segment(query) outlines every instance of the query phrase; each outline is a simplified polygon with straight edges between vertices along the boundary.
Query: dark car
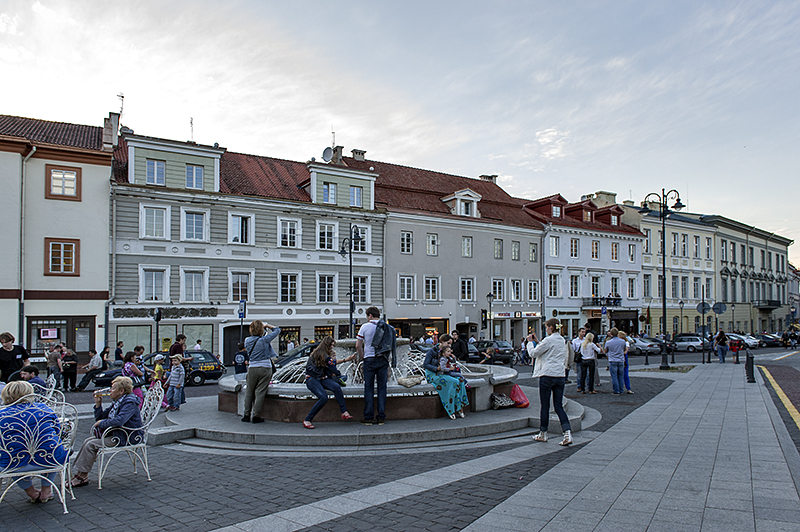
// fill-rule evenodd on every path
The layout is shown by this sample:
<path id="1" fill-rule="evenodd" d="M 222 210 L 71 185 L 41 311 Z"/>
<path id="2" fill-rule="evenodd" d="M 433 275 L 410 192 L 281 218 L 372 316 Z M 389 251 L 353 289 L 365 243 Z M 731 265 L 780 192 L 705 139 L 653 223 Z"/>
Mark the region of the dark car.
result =
<path id="1" fill-rule="evenodd" d="M 759 341 L 760 345 L 764 347 L 783 347 L 782 339 L 769 334 L 754 334 L 755 338 Z"/>
<path id="2" fill-rule="evenodd" d="M 275 358 L 274 361 L 276 368 L 281 368 L 299 358 L 306 357 L 310 355 L 313 350 L 318 346 L 318 342 L 310 342 L 305 344 L 298 346 L 287 352 Z"/>
<path id="3" fill-rule="evenodd" d="M 677 344 L 669 339 L 666 343 L 666 352 L 671 353 L 677 350 Z M 663 349 L 660 347 L 664 344 L 664 340 L 657 338 L 648 337 L 645 341 L 658 344 L 660 349 Z"/>
<path id="4" fill-rule="evenodd" d="M 220 364 L 219 360 L 213 353 L 206 351 L 187 351 L 183 354 L 194 359 L 189 362 L 191 369 L 187 374 L 185 381 L 186 385 L 201 386 L 207 379 L 218 380 L 225 372 L 225 368 Z M 122 374 L 122 367 L 112 367 L 106 371 L 99 373 L 92 379 L 96 387 L 106 387 L 110 386 L 113 379 Z M 143 363 L 146 368 L 153 369 L 155 365 L 154 357 L 158 354 L 165 356 L 164 369 L 168 369 L 168 351 L 148 354 L 143 357 Z"/>
<path id="5" fill-rule="evenodd" d="M 499 340 L 478 340 L 473 344 L 480 354 L 484 354 L 489 347 L 495 349 L 494 360 L 499 360 L 504 363 L 509 364 L 513 361 L 514 354 L 514 348 L 510 342 Z"/>

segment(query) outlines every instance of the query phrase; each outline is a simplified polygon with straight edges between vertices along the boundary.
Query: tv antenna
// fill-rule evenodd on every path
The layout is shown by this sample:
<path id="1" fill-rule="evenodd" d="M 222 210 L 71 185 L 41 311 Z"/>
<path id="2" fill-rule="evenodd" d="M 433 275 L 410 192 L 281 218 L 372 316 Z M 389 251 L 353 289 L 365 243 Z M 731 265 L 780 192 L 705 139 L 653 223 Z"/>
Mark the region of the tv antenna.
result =
<path id="1" fill-rule="evenodd" d="M 190 141 L 193 142 L 193 119 L 194 118 L 190 117 Z"/>
<path id="2" fill-rule="evenodd" d="M 121 117 L 123 113 L 124 99 L 124 95 L 121 91 L 117 96 L 119 98 L 120 102 L 120 109 L 119 113 Z"/>

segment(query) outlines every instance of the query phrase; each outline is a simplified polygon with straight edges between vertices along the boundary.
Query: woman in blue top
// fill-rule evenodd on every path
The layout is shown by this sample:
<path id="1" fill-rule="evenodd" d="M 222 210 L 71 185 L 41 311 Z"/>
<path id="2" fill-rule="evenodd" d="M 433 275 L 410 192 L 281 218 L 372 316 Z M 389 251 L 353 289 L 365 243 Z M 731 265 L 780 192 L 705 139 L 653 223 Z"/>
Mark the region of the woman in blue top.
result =
<path id="1" fill-rule="evenodd" d="M 337 367 L 337 361 L 333 356 L 333 347 L 336 341 L 330 336 L 326 336 L 310 355 L 306 367 L 306 378 L 305 383 L 307 387 L 318 399 L 303 422 L 303 426 L 308 429 L 315 429 L 314 425 L 311 423 L 315 415 L 324 407 L 328 400 L 326 389 L 332 391 L 339 405 L 342 420 L 349 420 L 353 418 L 347 410 L 343 393 L 340 385 L 332 377 L 341 377 L 341 373 Z M 342 362 L 348 362 L 354 359 L 356 355 L 354 354 L 342 360 Z"/>
<path id="2" fill-rule="evenodd" d="M 427 381 L 434 386 L 449 417 L 455 421 L 457 413 L 461 418 L 465 417 L 462 407 L 470 405 L 463 382 L 458 378 L 450 375 L 450 370 L 440 370 L 439 362 L 440 352 L 444 347 L 451 347 L 453 340 L 449 334 L 442 334 L 439 338 L 439 344 L 428 351 L 423 363 Z"/>
<path id="3" fill-rule="evenodd" d="M 3 446 L 10 454 L 0 453 L 0 472 L 12 471 L 40 470 L 64 464 L 69 456 L 60 439 L 60 423 L 55 413 L 42 403 L 34 403 L 26 398 L 21 402 L 15 402 L 34 392 L 33 386 L 25 381 L 16 381 L 6 385 L 0 394 L 4 404 L 9 405 L 0 410 L 0 431 L 3 441 Z M 45 479 L 39 491 L 33 486 L 31 477 L 22 478 L 18 484 L 30 498 L 30 502 L 47 502 L 53 498 L 52 490 L 58 472 L 44 474 Z"/>
<path id="4" fill-rule="evenodd" d="M 280 335 L 280 328 L 255 320 L 249 326 L 250 335 L 245 341 L 245 348 L 249 357 L 249 363 L 246 381 L 246 390 L 244 410 L 244 414 L 241 421 L 250 423 L 252 414 L 252 423 L 259 423 L 264 421 L 260 416 L 261 411 L 273 372 L 272 360 L 276 355 L 270 343 L 274 339 Z M 272 330 L 265 335 L 265 327 Z"/>

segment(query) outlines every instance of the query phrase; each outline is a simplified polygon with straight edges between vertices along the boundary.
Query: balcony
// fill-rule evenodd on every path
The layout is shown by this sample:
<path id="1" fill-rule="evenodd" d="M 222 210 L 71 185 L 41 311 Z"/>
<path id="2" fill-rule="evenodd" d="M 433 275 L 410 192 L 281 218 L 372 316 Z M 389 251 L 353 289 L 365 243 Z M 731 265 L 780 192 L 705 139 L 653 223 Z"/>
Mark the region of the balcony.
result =
<path id="1" fill-rule="evenodd" d="M 758 309 L 765 310 L 773 310 L 782 306 L 781 300 L 774 300 L 770 299 L 768 300 L 756 300 L 752 302 L 753 306 Z"/>
<path id="2" fill-rule="evenodd" d="M 622 307 L 622 297 L 587 297 L 583 299 L 582 307 L 592 307 L 599 308 L 604 306 L 607 307 Z"/>

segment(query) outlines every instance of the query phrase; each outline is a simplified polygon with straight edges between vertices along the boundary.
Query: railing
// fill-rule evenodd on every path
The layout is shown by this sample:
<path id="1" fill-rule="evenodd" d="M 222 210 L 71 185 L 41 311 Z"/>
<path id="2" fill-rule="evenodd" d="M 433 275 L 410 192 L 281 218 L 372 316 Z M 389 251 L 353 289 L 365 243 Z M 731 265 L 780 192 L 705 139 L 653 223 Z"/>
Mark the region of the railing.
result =
<path id="1" fill-rule="evenodd" d="M 753 301 L 753 305 L 757 308 L 762 309 L 773 309 L 778 308 L 782 306 L 781 300 L 775 300 L 769 299 L 767 300 L 757 300 Z"/>
<path id="2" fill-rule="evenodd" d="M 618 307 L 622 306 L 622 297 L 588 297 L 583 299 L 582 307 Z"/>

